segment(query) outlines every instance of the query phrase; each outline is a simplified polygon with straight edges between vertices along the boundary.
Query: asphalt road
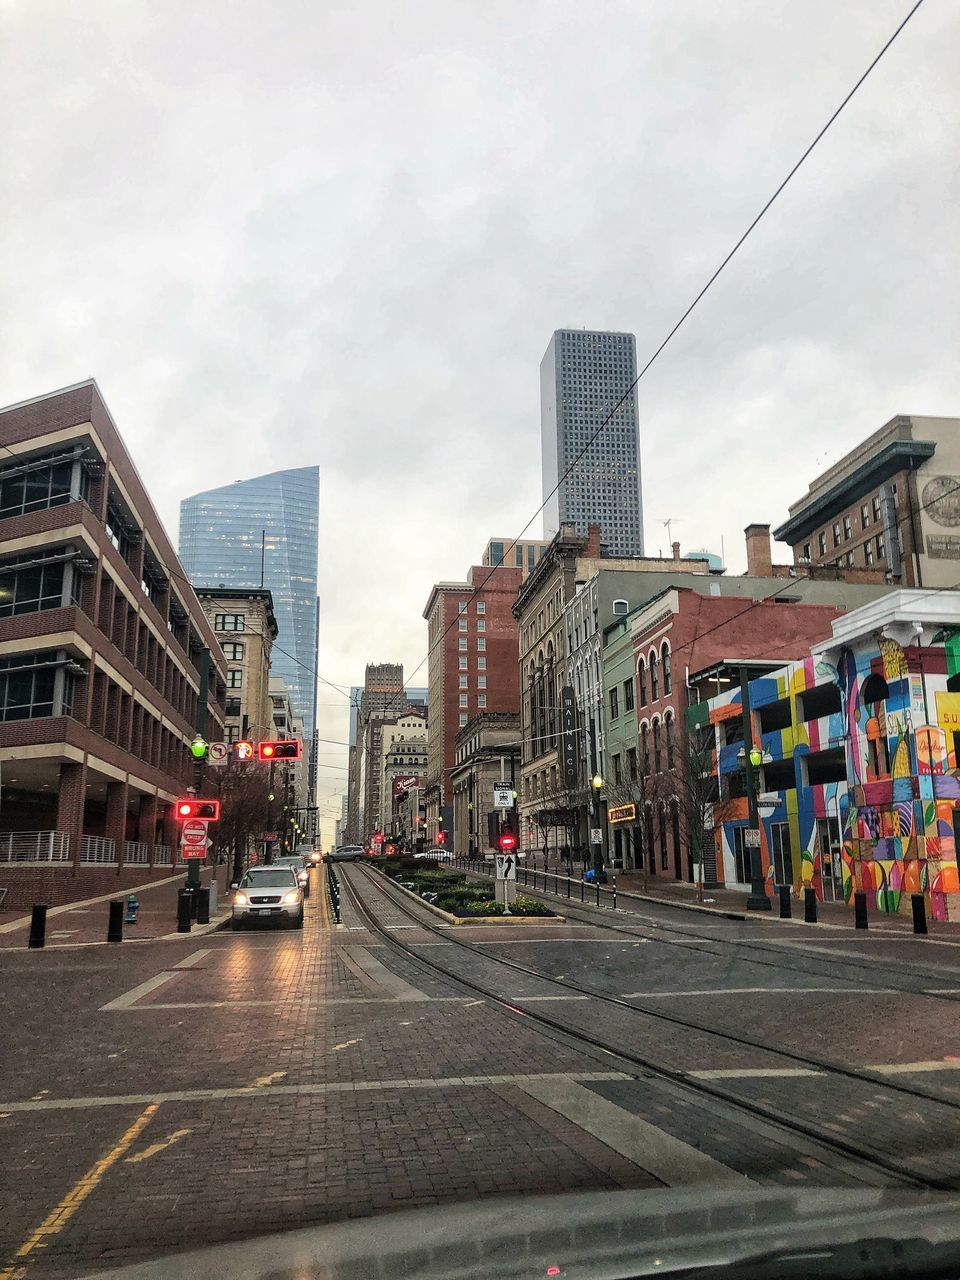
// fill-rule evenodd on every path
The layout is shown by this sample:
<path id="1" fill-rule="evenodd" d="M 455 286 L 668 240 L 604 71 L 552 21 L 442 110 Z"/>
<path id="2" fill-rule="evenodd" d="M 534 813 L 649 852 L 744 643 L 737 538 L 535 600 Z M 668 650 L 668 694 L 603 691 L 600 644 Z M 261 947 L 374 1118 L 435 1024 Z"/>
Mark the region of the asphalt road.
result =
<path id="1" fill-rule="evenodd" d="M 343 923 L 335 927 L 322 892 L 311 894 L 304 931 L 223 933 L 192 939 L 0 952 L 4 1012 L 0 1035 L 0 1277 L 75 1277 L 126 1261 L 284 1228 L 505 1193 L 754 1183 L 779 1186 L 960 1185 L 960 1051 L 957 1044 L 960 944 L 698 917 L 656 905 L 610 917 L 576 906 L 566 924 L 445 928 L 358 869 L 347 867 Z M 385 930 L 372 929 L 360 902 Z M 502 957 L 536 973 L 503 967 Z"/>

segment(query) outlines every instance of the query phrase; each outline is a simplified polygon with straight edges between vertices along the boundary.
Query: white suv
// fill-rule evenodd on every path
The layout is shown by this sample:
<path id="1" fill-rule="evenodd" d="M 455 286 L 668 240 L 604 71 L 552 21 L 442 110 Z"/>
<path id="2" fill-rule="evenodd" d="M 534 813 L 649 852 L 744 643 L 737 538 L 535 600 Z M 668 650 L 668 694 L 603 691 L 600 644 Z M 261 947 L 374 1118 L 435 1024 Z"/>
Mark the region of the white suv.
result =
<path id="1" fill-rule="evenodd" d="M 274 866 L 266 865 L 249 868 L 235 888 L 232 906 L 232 929 L 237 930 L 250 921 L 269 920 L 276 924 L 286 924 L 302 929 L 304 922 L 303 893 L 295 870 L 289 866 Z"/>

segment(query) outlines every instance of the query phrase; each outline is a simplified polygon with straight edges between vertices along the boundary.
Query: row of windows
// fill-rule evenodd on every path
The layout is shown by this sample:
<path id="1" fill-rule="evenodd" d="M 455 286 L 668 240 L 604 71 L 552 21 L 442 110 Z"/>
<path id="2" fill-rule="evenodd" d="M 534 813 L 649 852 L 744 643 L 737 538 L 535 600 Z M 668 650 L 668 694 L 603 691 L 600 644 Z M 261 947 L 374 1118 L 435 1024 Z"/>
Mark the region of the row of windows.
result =
<path id="1" fill-rule="evenodd" d="M 468 689 L 469 687 L 468 675 L 460 675 L 459 680 L 459 689 Z M 478 675 L 477 680 L 477 689 L 486 689 L 486 675 Z"/>
<path id="2" fill-rule="evenodd" d="M 478 653 L 485 651 L 486 643 L 485 637 L 479 636 L 476 641 Z M 459 651 L 463 652 L 467 650 L 468 646 L 468 641 L 466 637 L 461 636 L 459 639 Z"/>
<path id="3" fill-rule="evenodd" d="M 459 618 L 459 632 L 466 632 L 468 625 L 467 619 L 464 615 Z M 478 618 L 476 622 L 476 630 L 481 633 L 485 631 L 485 618 Z"/>
<path id="4" fill-rule="evenodd" d="M 459 671 L 465 671 L 468 669 L 468 657 L 460 654 L 459 659 Z M 478 670 L 486 670 L 486 657 L 483 655 L 479 655 L 476 660 Z"/>
<path id="5" fill-rule="evenodd" d="M 469 704 L 469 695 L 466 693 L 459 693 L 459 703 L 460 707 L 467 707 Z M 486 709 L 486 694 L 479 694 L 477 697 L 477 705 L 479 709 Z"/>
<path id="6" fill-rule="evenodd" d="M 852 516 L 846 515 L 839 520 L 832 523 L 829 534 L 833 550 L 839 548 L 853 537 L 854 529 Z M 860 508 L 860 526 L 863 531 L 882 521 L 882 497 L 875 494 L 869 502 L 864 502 Z M 817 555 L 822 556 L 827 555 L 828 545 L 828 532 L 825 528 L 816 535 Z M 802 557 L 807 560 L 812 559 L 813 542 L 807 542 L 802 545 Z M 891 486 L 894 505 L 898 505 L 897 484 Z M 877 535 L 875 546 L 883 547 L 883 535 Z M 878 549 L 876 555 L 883 557 L 884 551 Z M 874 560 L 865 558 L 865 563 L 869 565 Z M 850 557 L 845 563 L 852 565 L 853 561 Z M 869 540 L 864 546 L 872 546 Z"/>
<path id="7" fill-rule="evenodd" d="M 72 707 L 73 679 L 63 671 L 62 663 L 46 655 L 19 655 L 0 660 L 0 720 L 5 721 L 50 717 L 54 715 L 70 715 Z M 60 672 L 61 690 L 58 696 L 57 683 Z"/>

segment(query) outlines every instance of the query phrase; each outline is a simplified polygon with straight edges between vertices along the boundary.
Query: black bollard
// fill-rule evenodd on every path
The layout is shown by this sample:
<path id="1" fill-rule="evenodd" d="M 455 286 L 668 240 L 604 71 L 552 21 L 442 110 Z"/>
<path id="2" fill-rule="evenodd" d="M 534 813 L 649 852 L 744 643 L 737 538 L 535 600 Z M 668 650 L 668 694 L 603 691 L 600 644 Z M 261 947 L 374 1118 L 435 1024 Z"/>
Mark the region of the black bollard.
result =
<path id="1" fill-rule="evenodd" d="M 791 888 L 789 885 L 778 885 L 779 905 L 779 912 L 780 918 L 790 919 L 792 915 Z"/>
<path id="2" fill-rule="evenodd" d="M 804 888 L 804 921 L 807 923 L 818 923 L 818 905 L 815 890 L 809 886 Z"/>
<path id="3" fill-rule="evenodd" d="M 926 935 L 928 933 L 926 916 L 925 911 L 925 900 L 923 894 L 911 894 L 911 900 L 913 919 L 913 933 L 920 934 Z"/>
<path id="4" fill-rule="evenodd" d="M 854 893 L 855 928 L 860 929 L 868 929 L 867 903 L 866 894 L 862 890 Z"/>
<path id="5" fill-rule="evenodd" d="M 107 941 L 111 943 L 122 942 L 123 936 L 123 927 L 124 905 L 123 900 L 110 900 L 109 907 Z"/>
<path id="6" fill-rule="evenodd" d="M 177 908 L 177 933 L 190 933 L 192 916 L 190 899 L 192 895 L 185 888 L 181 888 L 178 893 Z"/>
<path id="7" fill-rule="evenodd" d="M 28 943 L 28 948 L 43 948 L 45 944 L 45 934 L 47 906 L 42 904 L 34 904 L 32 908 L 31 922 Z"/>
<path id="8" fill-rule="evenodd" d="M 209 924 L 210 920 L 210 895 L 209 888 L 200 888 L 195 895 L 197 899 L 197 908 L 196 919 L 198 924 Z"/>

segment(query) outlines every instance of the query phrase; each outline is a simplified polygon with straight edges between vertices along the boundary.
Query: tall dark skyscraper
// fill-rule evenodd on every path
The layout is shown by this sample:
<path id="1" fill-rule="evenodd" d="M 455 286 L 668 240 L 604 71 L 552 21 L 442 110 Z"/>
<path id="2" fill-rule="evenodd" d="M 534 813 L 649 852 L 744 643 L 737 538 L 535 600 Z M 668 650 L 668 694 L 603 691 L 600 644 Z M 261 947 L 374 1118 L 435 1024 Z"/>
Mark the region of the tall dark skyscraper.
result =
<path id="1" fill-rule="evenodd" d="M 601 525 L 601 542 L 611 555 L 643 555 L 643 526 L 636 390 L 629 390 L 636 376 L 636 351 L 634 334 L 572 329 L 555 331 L 541 363 L 541 432 L 545 538 L 553 537 L 562 522 L 574 523 L 579 534 L 586 534 L 589 522 Z M 567 478 L 560 479 L 604 419 L 625 395 L 622 405 Z"/>
<path id="2" fill-rule="evenodd" d="M 318 634 L 318 603 L 317 594 L 319 497 L 319 466 L 275 472 L 206 491 L 182 500 L 180 511 L 179 552 L 182 561 L 194 586 L 258 587 L 262 584 L 271 590 L 279 633 L 272 652 L 271 669 L 288 685 L 295 710 L 302 717 L 308 741 L 315 729 Z"/>

